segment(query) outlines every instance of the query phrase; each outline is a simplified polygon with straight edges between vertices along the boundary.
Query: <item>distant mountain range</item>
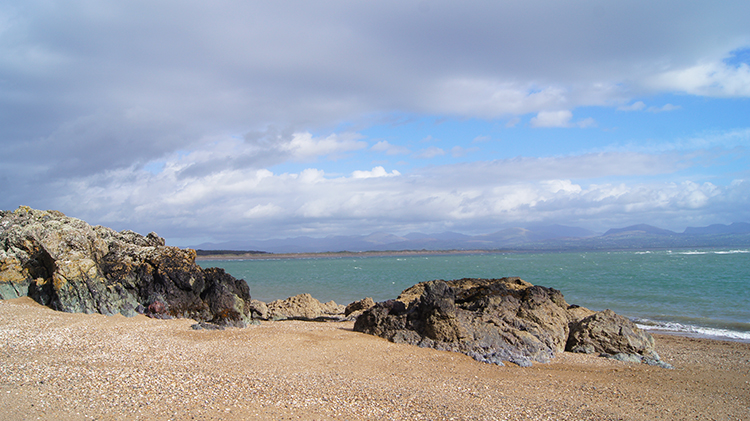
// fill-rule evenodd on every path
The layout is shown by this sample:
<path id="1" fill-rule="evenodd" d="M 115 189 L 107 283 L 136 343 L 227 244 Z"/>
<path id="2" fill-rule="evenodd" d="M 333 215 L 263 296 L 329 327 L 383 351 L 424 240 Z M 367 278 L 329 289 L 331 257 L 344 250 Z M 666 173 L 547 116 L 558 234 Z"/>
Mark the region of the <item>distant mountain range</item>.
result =
<path id="1" fill-rule="evenodd" d="M 412 233 L 402 236 L 381 232 L 358 236 L 334 236 L 322 238 L 303 237 L 257 241 L 249 240 L 218 243 L 205 243 L 190 247 L 199 250 L 261 251 L 271 253 L 306 253 L 352 251 L 453 250 L 596 250 L 611 249 L 750 246 L 750 223 L 738 222 L 730 225 L 715 224 L 707 227 L 690 227 L 681 233 L 642 224 L 608 230 L 602 234 L 580 228 L 559 225 L 537 226 L 526 228 L 509 228 L 493 233 L 473 236 L 452 232 L 434 234 Z"/>

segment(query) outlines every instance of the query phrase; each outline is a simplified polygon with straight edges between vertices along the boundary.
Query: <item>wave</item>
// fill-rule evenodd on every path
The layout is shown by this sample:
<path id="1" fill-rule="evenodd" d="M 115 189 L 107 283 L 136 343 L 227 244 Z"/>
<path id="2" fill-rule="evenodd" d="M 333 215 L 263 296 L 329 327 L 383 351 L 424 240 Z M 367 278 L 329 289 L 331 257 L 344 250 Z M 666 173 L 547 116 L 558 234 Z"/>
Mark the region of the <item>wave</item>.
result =
<path id="1" fill-rule="evenodd" d="M 726 250 L 704 251 L 699 251 L 697 250 L 693 251 L 669 252 L 667 253 L 682 255 L 699 255 L 714 254 L 718 255 L 735 254 L 743 254 L 750 253 L 750 250 L 742 249 L 737 249 L 735 250 Z"/>
<path id="2" fill-rule="evenodd" d="M 750 250 L 731 250 L 727 251 L 716 251 L 715 254 L 739 254 L 750 253 Z"/>
<path id="3" fill-rule="evenodd" d="M 690 336 L 704 337 L 708 338 L 729 340 L 745 342 L 750 342 L 750 332 L 718 328 L 711 328 L 673 322 L 660 322 L 647 319 L 636 318 L 634 321 L 639 328 L 649 331 L 683 334 Z"/>

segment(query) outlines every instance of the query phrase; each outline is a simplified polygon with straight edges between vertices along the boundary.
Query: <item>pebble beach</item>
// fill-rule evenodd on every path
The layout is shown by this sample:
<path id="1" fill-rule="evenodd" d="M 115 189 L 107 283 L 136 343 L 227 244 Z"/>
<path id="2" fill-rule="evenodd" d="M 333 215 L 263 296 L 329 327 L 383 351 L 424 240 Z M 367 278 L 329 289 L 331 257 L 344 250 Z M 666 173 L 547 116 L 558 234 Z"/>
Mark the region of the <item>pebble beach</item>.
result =
<path id="1" fill-rule="evenodd" d="M 193 330 L 194 321 L 185 319 L 164 320 L 56 312 L 27 298 L 0 301 L 0 413 L 5 420 L 131 420 L 135 419 L 214 420 L 286 419 L 317 420 L 416 420 L 631 420 L 674 419 L 737 420 L 750 419 L 750 344 L 656 334 L 656 348 L 662 359 L 676 367 L 672 370 L 578 354 L 563 353 L 549 363 L 523 368 L 508 364 L 504 367 L 476 362 L 465 355 L 392 343 L 380 338 L 352 331 L 352 322 L 324 323 L 293 321 L 267 322 L 241 329 Z"/>

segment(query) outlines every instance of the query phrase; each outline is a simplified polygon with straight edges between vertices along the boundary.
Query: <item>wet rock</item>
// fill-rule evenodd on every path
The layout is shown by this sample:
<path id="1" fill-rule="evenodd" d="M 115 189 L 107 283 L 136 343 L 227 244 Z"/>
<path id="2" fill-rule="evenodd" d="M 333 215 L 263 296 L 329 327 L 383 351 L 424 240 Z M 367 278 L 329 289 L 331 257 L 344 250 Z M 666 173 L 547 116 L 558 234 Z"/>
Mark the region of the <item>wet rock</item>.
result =
<path id="1" fill-rule="evenodd" d="M 203 269 L 195 263 L 195 251 L 165 246 L 164 240 L 154 233 L 144 236 L 129 230 L 119 232 L 100 226 L 93 227 L 81 220 L 69 217 L 57 211 L 42 211 L 20 206 L 16 211 L 0 211 L 0 299 L 27 296 L 58 311 L 132 315 L 140 313 L 158 318 L 183 317 L 235 326 L 244 325 L 249 319 L 249 291 L 245 282 L 234 278 L 220 270 Z"/>

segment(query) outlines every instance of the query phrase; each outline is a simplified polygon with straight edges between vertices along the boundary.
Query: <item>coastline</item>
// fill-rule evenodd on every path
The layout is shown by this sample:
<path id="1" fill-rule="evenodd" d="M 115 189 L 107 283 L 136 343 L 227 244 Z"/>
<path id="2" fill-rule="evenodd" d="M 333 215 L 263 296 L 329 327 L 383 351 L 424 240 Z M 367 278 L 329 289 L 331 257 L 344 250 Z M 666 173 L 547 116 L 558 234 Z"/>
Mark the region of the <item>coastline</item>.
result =
<path id="1" fill-rule="evenodd" d="M 333 258 L 364 257 L 387 257 L 410 256 L 430 256 L 453 255 L 493 254 L 514 253 L 519 253 L 522 251 L 504 250 L 478 250 L 434 250 L 374 251 L 352 252 L 348 251 L 334 252 L 294 253 L 271 253 L 259 252 L 239 254 L 230 253 L 226 254 L 196 255 L 196 261 L 229 260 L 273 260 L 296 259 Z"/>
<path id="2" fill-rule="evenodd" d="M 230 273 L 250 280 L 251 289 L 263 301 L 284 299 L 291 295 L 306 292 L 323 301 L 334 300 L 341 305 L 369 296 L 380 302 L 395 297 L 405 288 L 419 281 L 437 279 L 441 276 L 457 277 L 493 277 L 493 270 L 474 270 L 480 267 L 499 267 L 497 261 L 503 265 L 496 273 L 516 275 L 522 272 L 526 280 L 532 279 L 547 287 L 548 273 L 528 274 L 529 270 L 550 264 L 548 260 L 555 259 L 562 268 L 570 261 L 583 262 L 588 253 L 570 252 L 575 259 L 561 260 L 553 256 L 565 256 L 566 253 L 510 250 L 412 250 L 406 251 L 333 252 L 321 253 L 290 253 L 282 254 L 266 253 L 230 254 L 198 256 L 196 260 L 203 266 L 218 266 L 226 268 Z M 643 328 L 653 333 L 674 334 L 723 340 L 750 342 L 750 332 L 747 325 L 737 324 L 736 319 L 716 317 L 705 321 L 668 316 L 681 309 L 672 307 L 672 313 L 660 313 L 664 310 L 658 306 L 649 311 L 629 313 L 627 303 L 618 307 L 619 301 L 605 305 L 618 313 L 629 317 Z M 402 258 L 414 264 L 429 256 L 462 259 L 489 259 L 486 266 L 483 260 L 474 266 L 461 266 L 464 270 L 457 271 L 448 263 L 436 261 L 425 267 L 430 274 L 420 277 L 406 278 L 399 273 L 385 274 L 384 268 L 403 268 Z M 655 259 L 656 254 L 665 256 L 698 255 L 734 256 L 733 251 L 720 252 L 713 249 L 696 251 L 655 251 L 626 252 L 636 256 L 649 255 L 648 259 Z M 382 293 L 388 287 L 371 287 L 383 281 L 376 276 L 388 276 L 388 284 L 400 282 L 403 286 Z M 281 274 L 290 269 L 292 275 L 285 277 L 269 271 L 273 261 L 279 261 Z M 585 302 L 574 298 L 571 302 L 599 310 L 596 306 L 601 300 Z M 264 279 L 273 279 L 273 284 L 286 285 L 285 289 L 266 287 Z M 541 261 L 540 265 L 529 264 L 519 269 L 522 263 L 508 269 L 508 265 L 528 261 Z M 568 271 L 587 270 L 596 266 L 582 263 Z M 553 286 L 567 292 L 576 288 L 559 282 Z M 337 283 L 338 296 L 327 289 L 334 279 Z M 617 291 L 601 290 L 600 296 L 606 292 L 606 297 L 619 297 Z M 610 252 L 596 251 L 599 259 L 609 256 Z M 384 265 L 386 258 L 394 258 L 385 266 L 381 266 L 381 257 Z M 430 270 L 441 264 L 444 270 Z M 638 276 L 649 276 L 650 272 L 641 272 Z M 534 260 L 536 255 L 549 257 Z M 650 286 L 640 286 L 645 292 Z M 253 261 L 265 263 L 254 266 Z M 295 264 L 283 263 L 297 260 Z M 594 284 L 593 291 L 600 287 Z M 670 292 L 661 291 L 670 297 Z M 299 269 L 305 266 L 309 271 Z M 711 308 L 710 302 L 705 308 Z"/>
<path id="3" fill-rule="evenodd" d="M 659 355 L 675 367 L 674 371 L 580 354 L 560 353 L 551 363 L 522 368 L 509 364 L 504 367 L 480 363 L 464 355 L 394 343 L 352 331 L 351 323 L 275 322 L 224 331 L 191 330 L 192 319 L 164 320 L 56 312 L 25 298 L 0 302 L 0 410 L 8 420 L 43 419 L 212 419 L 480 419 L 537 420 L 548 419 L 609 420 L 672 419 L 747 419 L 750 413 L 750 344 L 679 336 L 655 334 Z"/>

